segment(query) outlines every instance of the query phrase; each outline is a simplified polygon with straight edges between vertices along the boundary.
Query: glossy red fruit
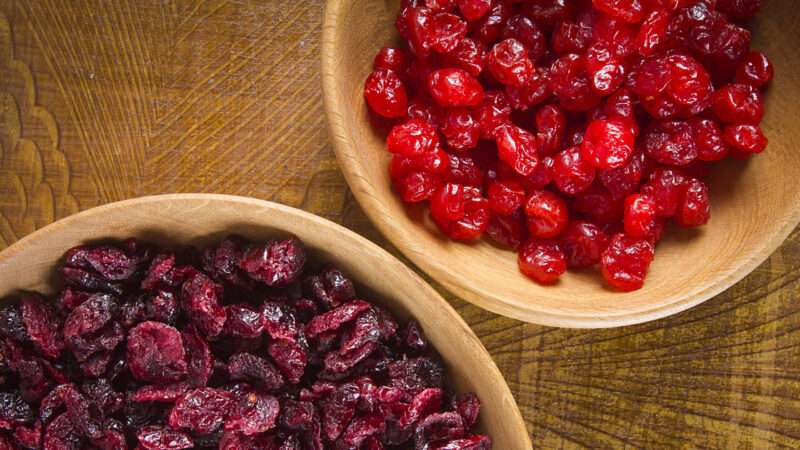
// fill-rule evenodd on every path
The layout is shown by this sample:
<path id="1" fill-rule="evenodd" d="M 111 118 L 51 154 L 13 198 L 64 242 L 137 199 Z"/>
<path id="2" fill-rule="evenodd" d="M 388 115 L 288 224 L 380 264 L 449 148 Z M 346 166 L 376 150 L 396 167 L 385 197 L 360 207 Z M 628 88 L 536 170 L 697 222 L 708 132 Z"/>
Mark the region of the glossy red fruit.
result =
<path id="1" fill-rule="evenodd" d="M 582 155 L 585 159 L 596 167 L 603 169 L 612 169 L 620 167 L 626 164 L 632 154 L 635 137 L 635 128 L 630 120 L 618 118 L 613 119 L 597 120 L 590 122 L 586 130 L 581 148 Z"/>
<path id="2" fill-rule="evenodd" d="M 504 181 L 496 181 L 489 184 L 488 191 L 488 199 L 490 208 L 494 213 L 507 216 L 518 210 L 522 205 L 525 200 L 526 194 L 524 187 L 518 182 L 510 180 Z"/>
<path id="3" fill-rule="evenodd" d="M 680 166 L 690 164 L 698 155 L 697 145 L 695 138 L 693 128 L 687 121 L 667 121 L 665 122 L 653 122 L 644 130 L 643 143 L 645 154 L 649 157 L 662 164 Z"/>
<path id="4" fill-rule="evenodd" d="M 465 212 L 464 186 L 452 183 L 447 183 L 437 190 L 431 198 L 430 205 L 431 214 L 436 220 L 445 221 L 449 221 L 458 220 L 464 216 Z"/>
<path id="5" fill-rule="evenodd" d="M 628 22 L 635 23 L 641 22 L 644 16 L 644 6 L 640 0 L 592 0 L 593 6 L 604 13 L 608 15 Z"/>
<path id="6" fill-rule="evenodd" d="M 488 13 L 492 5 L 492 0 L 456 0 L 460 11 L 467 20 L 472 21 L 479 19 Z"/>
<path id="7" fill-rule="evenodd" d="M 496 215 L 492 215 L 486 230 L 486 235 L 494 241 L 503 246 L 516 250 L 522 242 L 524 242 L 528 235 L 527 225 L 526 224 L 524 214 L 520 209 L 516 212 L 508 216 Z"/>
<path id="8" fill-rule="evenodd" d="M 487 67 L 492 76 L 503 84 L 519 87 L 525 85 L 534 73 L 534 66 L 524 45 L 519 41 L 513 38 L 508 38 L 494 45 L 488 54 L 487 63 Z"/>
<path id="9" fill-rule="evenodd" d="M 550 41 L 553 49 L 558 55 L 574 54 L 581 53 L 590 45 L 592 37 L 592 30 L 589 25 L 578 22 L 566 21 L 562 21 L 557 24 L 552 33 Z"/>
<path id="10" fill-rule="evenodd" d="M 497 41 L 502 30 L 503 24 L 509 19 L 511 12 L 511 6 L 509 2 L 504 0 L 493 1 L 491 7 L 487 13 L 473 24 L 471 28 L 472 32 L 471 34 L 484 44 L 489 45 Z"/>
<path id="11" fill-rule="evenodd" d="M 585 159 L 579 147 L 570 147 L 560 152 L 553 156 L 553 166 L 550 172 L 553 182 L 560 191 L 570 195 L 573 195 L 585 190 L 591 185 L 595 178 L 595 166 Z"/>
<path id="12" fill-rule="evenodd" d="M 676 54 L 667 57 L 667 63 L 670 67 L 671 71 L 671 79 L 666 91 L 671 100 L 684 107 L 689 108 L 694 108 L 693 113 L 698 113 L 707 107 L 713 88 L 710 76 L 702 64 L 695 59 L 686 55 Z"/>
<path id="13" fill-rule="evenodd" d="M 532 74 L 529 80 L 522 86 L 518 86 L 506 85 L 504 89 L 507 98 L 512 107 L 517 110 L 526 111 L 531 107 L 548 99 L 551 93 L 550 86 L 547 76 L 547 71 L 543 68 L 537 68 Z"/>
<path id="14" fill-rule="evenodd" d="M 679 171 L 675 169 L 666 167 L 657 169 L 652 173 L 649 180 L 642 188 L 642 193 L 650 196 L 656 201 L 657 214 L 661 217 L 670 217 L 675 214 L 680 204 L 680 201 L 687 186 L 687 181 L 685 176 Z"/>
<path id="15" fill-rule="evenodd" d="M 554 94 L 565 109 L 572 111 L 585 111 L 598 105 L 601 100 L 600 95 L 593 89 L 582 57 L 575 54 L 567 54 L 555 61 L 551 66 L 549 74 L 550 86 Z"/>
<path id="16" fill-rule="evenodd" d="M 591 222 L 583 221 L 572 221 L 567 226 L 560 238 L 560 247 L 566 257 L 567 267 L 572 268 L 582 268 L 591 266 L 599 262 L 602 253 L 608 244 L 609 238 L 607 234 L 599 227 Z"/>
<path id="17" fill-rule="evenodd" d="M 608 118 L 622 118 L 634 120 L 635 106 L 638 103 L 630 89 L 624 87 L 619 89 L 608 97 L 607 97 L 603 106 L 603 111 Z"/>
<path id="18" fill-rule="evenodd" d="M 391 70 L 398 74 L 402 74 L 407 68 L 409 64 L 409 56 L 406 51 L 400 48 L 392 47 L 383 47 L 374 58 L 373 65 L 373 70 L 384 69 Z"/>
<path id="19" fill-rule="evenodd" d="M 690 179 L 687 183 L 687 188 L 682 198 L 674 219 L 679 226 L 686 227 L 694 227 L 703 225 L 707 223 L 710 217 L 710 201 L 708 187 L 701 181 L 697 179 Z"/>
<path id="20" fill-rule="evenodd" d="M 477 146 L 481 131 L 480 124 L 473 116 L 469 109 L 465 108 L 450 108 L 447 111 L 441 127 L 441 132 L 445 137 L 450 148 L 457 150 L 466 150 Z"/>
<path id="21" fill-rule="evenodd" d="M 763 152 L 767 145 L 767 139 L 759 127 L 754 125 L 728 125 L 723 132 L 723 141 L 736 150 L 750 154 Z"/>
<path id="22" fill-rule="evenodd" d="M 425 171 L 411 171 L 399 180 L 395 182 L 396 187 L 403 201 L 407 203 L 417 203 L 428 199 L 441 184 L 441 179 Z"/>
<path id="23" fill-rule="evenodd" d="M 497 130 L 502 126 L 510 123 L 512 108 L 506 95 L 500 91 L 487 91 L 481 104 L 473 108 L 473 114 L 477 119 L 480 126 L 481 134 L 481 139 L 494 139 L 497 134 Z"/>
<path id="24" fill-rule="evenodd" d="M 693 118 L 688 121 L 693 130 L 693 134 L 697 149 L 698 159 L 702 161 L 718 161 L 724 158 L 729 152 L 729 148 L 722 138 L 722 132 L 719 126 L 713 120 L 700 118 Z"/>
<path id="25" fill-rule="evenodd" d="M 444 12 L 440 12 L 431 16 L 429 27 L 429 34 L 430 46 L 432 50 L 441 53 L 446 53 L 454 50 L 466 35 L 467 26 L 466 22 L 455 14 Z"/>
<path id="26" fill-rule="evenodd" d="M 566 127 L 566 118 L 562 109 L 556 105 L 550 104 L 541 107 L 536 113 L 535 120 L 537 131 L 537 142 L 539 146 L 539 152 L 544 155 L 551 155 L 561 149 Z"/>
<path id="27" fill-rule="evenodd" d="M 576 195 L 571 204 L 573 210 L 577 212 L 585 215 L 594 222 L 600 224 L 609 224 L 620 221 L 623 215 L 622 199 L 616 199 L 600 184 L 595 182 L 587 189 Z"/>
<path id="28" fill-rule="evenodd" d="M 755 16 L 759 11 L 763 3 L 763 0 L 717 0 L 717 8 L 733 20 L 742 21 L 748 20 Z"/>
<path id="29" fill-rule="evenodd" d="M 512 38 L 517 40 L 523 44 L 528 53 L 528 56 L 534 63 L 543 56 L 546 50 L 546 40 L 544 35 L 540 28 L 535 22 L 525 15 L 521 14 L 517 14 L 509 18 L 505 24 L 502 33 L 504 39 Z"/>
<path id="30" fill-rule="evenodd" d="M 637 34 L 635 44 L 640 55 L 647 56 L 651 55 L 660 49 L 665 43 L 667 39 L 667 29 L 671 19 L 669 11 L 662 9 L 655 9 L 650 12 L 643 22 Z"/>
<path id="31" fill-rule="evenodd" d="M 506 125 L 499 128 L 496 132 L 496 141 L 498 149 L 498 155 L 499 159 L 512 167 L 515 171 L 521 175 L 526 176 L 532 173 L 539 162 L 538 151 L 538 145 L 535 136 L 529 132 L 515 125 Z"/>
<path id="32" fill-rule="evenodd" d="M 656 208 L 656 201 L 651 197 L 644 194 L 631 194 L 625 199 L 624 208 L 624 218 L 623 223 L 625 232 L 628 236 L 640 238 L 641 237 L 646 237 L 652 234 L 656 226 L 657 215 Z"/>
<path id="33" fill-rule="evenodd" d="M 483 88 L 479 81 L 473 77 L 466 71 L 462 69 L 448 68 L 450 69 L 440 69 L 432 72 L 428 77 L 428 88 L 429 92 L 439 106 L 446 107 L 473 106 L 477 105 L 482 101 L 484 93 Z"/>
<path id="34" fill-rule="evenodd" d="M 730 124 L 748 124 L 757 125 L 763 116 L 764 112 L 763 101 L 761 95 L 756 89 L 749 85 L 743 84 L 730 84 L 722 87 L 713 93 L 711 107 L 714 113 L 722 122 Z"/>
<path id="35" fill-rule="evenodd" d="M 483 197 L 478 189 L 471 187 L 464 187 L 464 213 L 460 218 L 452 220 L 438 219 L 434 216 L 432 216 L 439 227 L 446 235 L 455 240 L 471 240 L 477 238 L 486 230 L 491 214 L 488 201 Z"/>
<path id="36" fill-rule="evenodd" d="M 448 165 L 443 177 L 444 182 L 455 183 L 475 187 L 483 185 L 484 178 L 484 174 L 481 168 L 477 166 L 476 161 L 472 158 L 467 156 L 451 155 L 448 156 Z"/>
<path id="37" fill-rule="evenodd" d="M 531 193 L 526 202 L 525 207 L 525 212 L 527 220 L 528 228 L 532 236 L 538 238 L 552 238 L 558 236 L 563 231 L 567 224 L 569 219 L 567 206 L 564 200 L 557 195 L 545 190 L 539 190 Z"/>
<path id="38" fill-rule="evenodd" d="M 614 236 L 608 246 L 603 252 L 601 258 L 601 272 L 605 280 L 613 287 L 621 291 L 633 291 L 642 287 L 648 268 L 654 257 L 654 245 L 646 239 L 635 238 L 619 233 Z"/>
<path id="39" fill-rule="evenodd" d="M 460 41 L 458 45 L 450 52 L 442 55 L 442 59 L 448 64 L 465 70 L 471 75 L 477 77 L 484 69 L 486 62 L 486 51 L 483 45 L 472 38 L 466 37 Z"/>
<path id="40" fill-rule="evenodd" d="M 140 324 L 130 330 L 127 345 L 127 358 L 131 373 L 137 380 L 155 383 L 161 383 L 180 380 L 187 374 L 187 366 L 184 347 L 180 332 L 176 329 L 163 323 L 148 321 Z"/>
<path id="41" fill-rule="evenodd" d="M 774 71 L 772 63 L 766 55 L 759 51 L 751 51 L 743 61 L 739 65 L 736 70 L 735 77 L 736 83 L 749 85 L 755 88 L 761 88 L 771 81 L 773 77 Z"/>
<path id="42" fill-rule="evenodd" d="M 438 135 L 434 126 L 427 122 L 421 119 L 409 119 L 409 120 L 392 128 L 386 139 L 387 149 L 391 152 L 397 154 L 410 157 L 415 157 L 433 151 L 439 143 Z"/>
<path id="43" fill-rule="evenodd" d="M 392 118 L 405 116 L 408 102 L 408 95 L 404 84 L 396 72 L 386 69 L 377 69 L 370 74 L 365 83 L 364 95 L 369 106 L 376 113 L 382 116 Z"/>
<path id="44" fill-rule="evenodd" d="M 600 182 L 615 199 L 621 199 L 638 190 L 643 174 L 644 155 L 641 153 L 635 153 L 624 166 L 614 169 L 602 169 L 597 171 L 597 177 Z"/>
<path id="45" fill-rule="evenodd" d="M 518 255 L 518 265 L 521 272 L 541 284 L 550 284 L 555 283 L 566 270 L 566 260 L 564 254 L 559 247 L 557 243 L 550 241 L 535 239 L 530 239 L 520 247 Z"/>

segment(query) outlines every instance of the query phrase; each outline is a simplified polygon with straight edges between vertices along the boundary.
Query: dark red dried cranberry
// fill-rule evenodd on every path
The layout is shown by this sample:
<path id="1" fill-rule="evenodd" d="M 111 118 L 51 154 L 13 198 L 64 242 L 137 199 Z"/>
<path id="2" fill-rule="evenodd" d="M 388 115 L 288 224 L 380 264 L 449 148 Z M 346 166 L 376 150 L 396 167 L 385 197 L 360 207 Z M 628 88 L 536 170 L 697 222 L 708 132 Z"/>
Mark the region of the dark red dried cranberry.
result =
<path id="1" fill-rule="evenodd" d="M 181 380 L 187 373 L 187 367 L 184 347 L 180 332 L 176 329 L 163 323 L 148 321 L 140 324 L 130 330 L 127 345 L 127 358 L 132 375 L 139 380 L 154 383 L 162 383 Z"/>
<path id="2" fill-rule="evenodd" d="M 305 251 L 301 243 L 295 237 L 280 241 L 273 241 L 264 245 L 252 246 L 246 250 L 240 263 L 240 267 L 252 278 L 269 286 L 284 286 L 297 280 L 303 270 L 306 259 Z"/>
<path id="3" fill-rule="evenodd" d="M 139 430 L 137 434 L 137 438 L 140 446 L 146 450 L 177 450 L 193 448 L 194 444 L 192 440 L 188 434 L 179 431 L 171 430 L 165 427 L 155 426 L 146 426 Z"/>
<path id="4" fill-rule="evenodd" d="M 225 419 L 231 412 L 234 406 L 231 394 L 223 390 L 211 388 L 203 388 L 190 391 L 177 401 L 170 412 L 168 420 L 169 426 L 174 429 L 183 429 L 201 434 L 213 433 L 221 428 Z"/>

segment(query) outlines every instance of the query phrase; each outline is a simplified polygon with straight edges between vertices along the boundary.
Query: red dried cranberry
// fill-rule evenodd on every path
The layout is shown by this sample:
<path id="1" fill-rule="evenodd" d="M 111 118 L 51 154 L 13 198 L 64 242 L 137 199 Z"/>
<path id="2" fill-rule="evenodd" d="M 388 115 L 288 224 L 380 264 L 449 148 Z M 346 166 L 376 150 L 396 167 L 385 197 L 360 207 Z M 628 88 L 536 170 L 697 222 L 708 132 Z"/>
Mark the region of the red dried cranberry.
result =
<path id="1" fill-rule="evenodd" d="M 592 29 L 584 24 L 567 21 L 563 21 L 558 23 L 553 31 L 551 38 L 551 44 L 553 49 L 557 54 L 561 55 L 573 53 L 581 53 L 589 46 L 592 36 Z"/>
<path id="2" fill-rule="evenodd" d="M 480 126 L 481 132 L 481 138 L 488 139 L 496 138 L 496 134 L 500 127 L 509 123 L 512 110 L 508 100 L 504 93 L 497 91 L 487 91 L 482 103 L 474 108 L 474 113 Z"/>
<path id="3" fill-rule="evenodd" d="M 756 89 L 749 85 L 743 84 L 730 84 L 722 87 L 713 93 L 711 106 L 712 110 L 717 117 L 724 123 L 737 124 L 751 124 L 756 125 L 760 122 L 764 112 L 763 101 L 760 94 Z"/>
<path id="4" fill-rule="evenodd" d="M 518 14 L 509 18 L 506 22 L 502 31 L 502 36 L 504 39 L 513 38 L 522 43 L 525 47 L 528 53 L 528 57 L 534 62 L 544 55 L 546 48 L 546 42 L 545 37 L 537 24 L 533 20 L 522 14 Z"/>
<path id="5" fill-rule="evenodd" d="M 171 430 L 165 427 L 155 426 L 145 426 L 137 432 L 137 438 L 140 446 L 146 450 L 177 450 L 193 448 L 194 444 L 191 438 L 188 434 L 179 431 Z"/>
<path id="6" fill-rule="evenodd" d="M 221 428 L 226 416 L 231 413 L 233 402 L 230 394 L 220 389 L 208 388 L 191 390 L 176 402 L 169 415 L 169 426 L 174 429 L 185 429 L 201 434 L 213 433 Z"/>
<path id="7" fill-rule="evenodd" d="M 643 175 L 643 164 L 644 156 L 641 152 L 632 156 L 624 166 L 614 169 L 602 169 L 597 172 L 597 178 L 608 190 L 615 199 L 621 199 L 634 192 L 638 189 Z"/>
<path id="8" fill-rule="evenodd" d="M 261 314 L 245 304 L 225 305 L 226 319 L 223 334 L 236 337 L 249 338 L 254 338 L 261 335 L 263 328 L 263 322 Z"/>
<path id="9" fill-rule="evenodd" d="M 670 217 L 674 215 L 677 210 L 681 198 L 686 188 L 686 179 L 684 175 L 677 170 L 670 168 L 658 168 L 652 174 L 649 180 L 642 189 L 642 193 L 649 195 L 656 200 L 657 214 L 662 217 Z"/>
<path id="10" fill-rule="evenodd" d="M 644 6 L 640 0 L 591 0 L 594 7 L 610 16 L 630 22 L 635 23 L 640 22 L 643 18 L 644 10 Z"/>
<path id="11" fill-rule="evenodd" d="M 670 121 L 668 122 L 652 122 L 644 132 L 644 148 L 646 155 L 662 164 L 682 166 L 688 164 L 699 156 L 692 126 L 688 123 L 683 121 Z"/>
<path id="12" fill-rule="evenodd" d="M 723 134 L 723 141 L 736 150 L 747 153 L 761 153 L 766 147 L 767 143 L 767 139 L 759 127 L 752 125 L 730 125 L 725 127 Z"/>
<path id="13" fill-rule="evenodd" d="M 710 217 L 710 200 L 707 186 L 701 181 L 697 179 L 690 179 L 687 183 L 687 187 L 675 216 L 675 221 L 679 226 L 686 227 L 694 227 L 703 225 L 707 223 Z"/>
<path id="14" fill-rule="evenodd" d="M 466 108 L 450 108 L 447 112 L 441 127 L 442 134 L 446 137 L 448 145 L 453 149 L 462 150 L 473 148 L 477 145 L 481 130 L 478 122 Z"/>
<path id="15" fill-rule="evenodd" d="M 499 158 L 510 166 L 521 175 L 526 176 L 532 173 L 539 161 L 537 154 L 538 152 L 538 145 L 535 136 L 529 132 L 515 125 L 507 125 L 498 129 L 496 133 L 496 140 Z"/>
<path id="16" fill-rule="evenodd" d="M 256 391 L 244 391 L 234 394 L 233 405 L 230 413 L 225 422 L 224 430 L 238 432 L 246 436 L 250 436 L 265 432 L 275 427 L 276 421 L 278 417 L 280 407 L 278 399 L 270 395 L 263 394 Z"/>
<path id="17" fill-rule="evenodd" d="M 452 239 L 459 240 L 470 240 L 479 237 L 486 229 L 490 217 L 489 202 L 481 194 L 479 190 L 473 187 L 463 186 L 464 207 L 463 214 L 459 219 L 450 220 L 436 216 L 432 216 L 438 227 L 448 236 Z"/>
<path id="18" fill-rule="evenodd" d="M 127 358 L 132 375 L 138 380 L 156 383 L 162 383 L 179 380 L 187 374 L 187 367 L 183 343 L 179 330 L 163 323 L 147 321 L 140 324 L 130 330 L 127 345 Z"/>
<path id="19" fill-rule="evenodd" d="M 297 280 L 304 267 L 306 259 L 303 245 L 295 238 L 290 238 L 282 241 L 273 241 L 265 245 L 258 245 L 249 247 L 243 256 L 240 266 L 250 277 L 269 286 L 283 286 Z"/>
<path id="20" fill-rule="evenodd" d="M 492 0 L 456 0 L 460 11 L 467 20 L 472 21 L 479 19 L 485 15 L 490 9 L 492 4 Z"/>
<path id="21" fill-rule="evenodd" d="M 465 36 L 467 27 L 466 22 L 456 15 L 445 12 L 441 12 L 431 16 L 429 27 L 429 32 L 430 48 L 436 52 L 445 53 L 454 50 Z"/>
<path id="22" fill-rule="evenodd" d="M 594 91 L 585 68 L 583 58 L 575 54 L 568 54 L 553 62 L 549 73 L 550 87 L 562 106 L 566 109 L 572 111 L 584 111 L 595 107 L 600 101 L 600 95 Z"/>
<path id="23" fill-rule="evenodd" d="M 507 181 L 497 181 L 490 184 L 488 190 L 488 196 L 489 206 L 493 212 L 502 215 L 510 215 L 521 207 L 525 199 L 526 194 L 525 190 L 521 184 L 514 181 L 509 180 Z"/>
<path id="24" fill-rule="evenodd" d="M 652 234 L 656 227 L 657 214 L 656 213 L 656 204 L 655 200 L 647 195 L 639 194 L 631 194 L 625 200 L 624 222 L 623 222 L 625 233 L 632 237 L 646 237 Z"/>
<path id="25" fill-rule="evenodd" d="M 29 294 L 24 297 L 21 303 L 20 309 L 23 323 L 28 336 L 40 353 L 47 358 L 52 360 L 58 358 L 64 348 L 64 344 L 61 333 L 60 326 L 60 321 L 54 309 L 49 305 L 45 303 L 43 297 L 33 294 Z"/>
<path id="26" fill-rule="evenodd" d="M 591 266 L 599 262 L 601 254 L 608 244 L 609 238 L 601 228 L 594 224 L 584 221 L 574 221 L 569 224 L 560 238 L 560 246 L 566 258 L 567 267 L 572 268 L 581 268 Z"/>
<path id="27" fill-rule="evenodd" d="M 535 239 L 530 239 L 519 248 L 518 262 L 520 271 L 527 276 L 542 284 L 550 284 L 555 282 L 566 270 L 566 262 L 564 254 L 559 247 L 557 243 Z"/>
<path id="28" fill-rule="evenodd" d="M 443 55 L 443 60 L 450 65 L 458 67 L 465 70 L 471 75 L 476 77 L 482 72 L 485 65 L 486 52 L 482 44 L 469 37 L 466 37 L 460 41 L 456 47 L 451 51 Z"/>
<path id="29" fill-rule="evenodd" d="M 514 86 L 523 86 L 530 80 L 534 73 L 534 68 L 533 63 L 528 56 L 528 52 L 523 44 L 519 41 L 513 38 L 508 38 L 494 45 L 488 55 L 487 62 L 487 67 L 492 76 L 503 84 Z"/>
<path id="30" fill-rule="evenodd" d="M 408 96 L 406 88 L 397 73 L 391 70 L 385 69 L 376 69 L 367 79 L 365 85 L 364 93 L 367 103 L 374 112 L 382 116 L 392 118 L 397 117 L 401 117 L 405 115 L 408 102 Z"/>
<path id="31" fill-rule="evenodd" d="M 194 325 L 203 333 L 208 336 L 216 336 L 222 332 L 226 318 L 225 311 L 219 304 L 215 283 L 202 273 L 198 273 L 183 283 L 182 290 L 182 305 Z M 251 261 L 261 260 L 255 255 L 259 251 L 254 249 Z"/>
<path id="32" fill-rule="evenodd" d="M 530 233 L 533 237 L 542 238 L 551 238 L 557 236 L 563 231 L 567 224 L 568 220 L 568 215 L 567 206 L 563 199 L 549 191 L 540 190 L 531 193 L 525 205 L 525 213 L 527 217 L 527 222 Z"/>
<path id="33" fill-rule="evenodd" d="M 699 160 L 706 161 L 717 161 L 722 159 L 728 154 L 729 148 L 727 144 L 723 141 L 722 132 L 716 122 L 710 119 L 696 118 L 692 118 L 689 122 L 692 128 L 697 150 Z"/>
<path id="34" fill-rule="evenodd" d="M 517 249 L 522 242 L 527 238 L 528 231 L 524 216 L 520 209 L 515 213 L 509 216 L 493 215 L 490 219 L 486 231 L 487 236 L 500 245 L 514 249 Z"/>
<path id="35" fill-rule="evenodd" d="M 408 54 L 402 48 L 388 47 L 383 47 L 375 57 L 373 64 L 373 70 L 384 69 L 391 70 L 397 73 L 403 73 L 408 66 L 409 60 Z"/>
<path id="36" fill-rule="evenodd" d="M 626 164 L 633 152 L 633 146 L 635 138 L 635 128 L 631 121 L 626 119 L 616 118 L 615 119 L 595 120 L 588 124 L 581 148 L 581 152 L 584 159 L 596 167 L 603 169 L 612 169 L 620 167 Z"/>
<path id="37" fill-rule="evenodd" d="M 592 183 L 595 177 L 595 168 L 584 156 L 578 147 L 570 147 L 553 156 L 553 166 L 551 172 L 552 178 L 554 183 L 559 190 L 567 194 L 574 195 L 588 188 Z"/>
<path id="38" fill-rule="evenodd" d="M 646 239 L 633 238 L 621 233 L 614 236 L 609 245 L 603 253 L 601 259 L 601 269 L 603 276 L 610 285 L 622 291 L 632 291 L 642 287 L 649 266 L 654 256 L 654 248 L 652 243 Z"/>
<path id="39" fill-rule="evenodd" d="M 774 68 L 771 62 L 764 53 L 757 51 L 751 51 L 743 61 L 739 65 L 736 70 L 735 79 L 736 83 L 749 85 L 755 88 L 760 88 L 767 84 L 773 77 Z"/>
<path id="40" fill-rule="evenodd" d="M 717 7 L 719 11 L 724 13 L 733 20 L 742 21 L 749 20 L 757 14 L 762 6 L 763 0 L 717 0 Z"/>
<path id="41" fill-rule="evenodd" d="M 435 102 L 443 107 L 476 106 L 482 101 L 484 93 L 483 89 L 478 80 L 473 77 L 466 71 L 462 69 L 452 68 L 435 70 L 428 77 L 428 89 Z"/>

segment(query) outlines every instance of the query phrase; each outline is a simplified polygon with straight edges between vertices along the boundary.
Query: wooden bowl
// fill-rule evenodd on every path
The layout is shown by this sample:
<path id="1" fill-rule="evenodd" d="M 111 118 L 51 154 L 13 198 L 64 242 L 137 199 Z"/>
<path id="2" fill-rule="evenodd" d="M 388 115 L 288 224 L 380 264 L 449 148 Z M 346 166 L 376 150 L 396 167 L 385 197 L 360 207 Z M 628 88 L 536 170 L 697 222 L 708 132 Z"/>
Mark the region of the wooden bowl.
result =
<path id="1" fill-rule="evenodd" d="M 448 374 L 458 391 L 475 391 L 482 401 L 479 428 L 494 439 L 496 449 L 530 450 L 531 444 L 522 417 L 509 389 L 497 367 L 479 340 L 451 306 L 418 276 L 398 260 L 374 244 L 354 233 L 329 221 L 293 208 L 269 202 L 235 196 L 196 194 L 146 197 L 110 204 L 85 211 L 49 225 L 17 242 L 0 253 L 0 298 L 19 289 L 52 291 L 55 286 L 51 282 L 57 262 L 68 248 L 89 241 L 108 238 L 119 239 L 134 236 L 159 244 L 191 243 L 201 245 L 217 242 L 230 233 L 237 233 L 256 240 L 263 240 L 276 235 L 294 234 L 304 242 L 312 258 L 333 262 L 359 283 L 359 292 L 366 297 L 382 304 L 402 318 L 415 317 L 447 364 Z"/>
<path id="2" fill-rule="evenodd" d="M 334 147 L 343 173 L 362 208 L 388 239 L 425 272 L 460 297 L 499 314 L 534 323 L 568 327 L 608 327 L 632 324 L 660 318 L 690 308 L 725 290 L 750 272 L 778 247 L 800 220 L 800 160 L 798 127 L 800 83 L 800 26 L 800 10 L 794 2 L 770 1 L 753 26 L 753 47 L 766 52 L 774 62 L 776 77 L 767 95 L 767 113 L 762 126 L 770 141 L 768 149 L 747 163 L 729 161 L 715 167 L 710 182 L 712 217 L 707 226 L 693 230 L 671 231 L 658 247 L 644 287 L 632 293 L 618 293 L 607 288 L 598 272 L 568 272 L 557 285 L 544 288 L 518 273 L 516 254 L 480 240 L 470 245 L 445 240 L 422 210 L 407 210 L 391 189 L 387 169 L 389 155 L 384 146 L 385 134 L 372 128 L 363 95 L 364 80 L 370 72 L 373 58 L 381 47 L 397 41 L 394 23 L 400 2 L 383 0 L 327 0 L 322 41 L 322 72 L 325 104 Z"/>

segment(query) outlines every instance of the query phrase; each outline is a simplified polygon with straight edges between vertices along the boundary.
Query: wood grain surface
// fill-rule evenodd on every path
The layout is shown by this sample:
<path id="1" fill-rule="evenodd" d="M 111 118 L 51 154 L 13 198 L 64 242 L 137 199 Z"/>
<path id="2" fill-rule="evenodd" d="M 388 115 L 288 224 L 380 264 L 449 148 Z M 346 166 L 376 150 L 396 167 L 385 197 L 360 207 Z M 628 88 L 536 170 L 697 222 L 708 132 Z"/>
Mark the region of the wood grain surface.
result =
<path id="1" fill-rule="evenodd" d="M 323 6 L 322 1 L 254 0 L 185 1 L 155 0 L 0 0 L 0 248 L 46 224 L 92 206 L 145 194 L 169 192 L 212 192 L 238 194 L 279 201 L 332 219 L 383 245 L 387 245 L 354 201 L 336 165 L 324 122 L 319 75 L 319 35 Z M 800 306 L 800 236 L 796 231 L 768 261 L 727 293 L 674 317 L 633 327 L 594 331 L 545 328 L 504 318 L 448 297 L 483 341 L 507 379 L 524 414 L 536 448 L 686 448 L 763 449 L 800 447 Z"/>

